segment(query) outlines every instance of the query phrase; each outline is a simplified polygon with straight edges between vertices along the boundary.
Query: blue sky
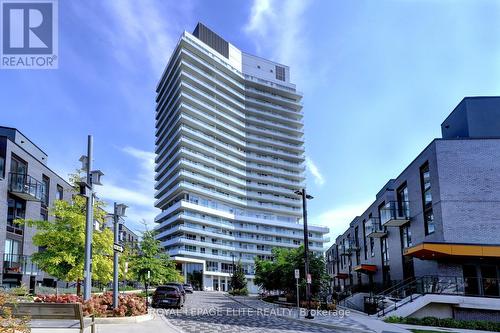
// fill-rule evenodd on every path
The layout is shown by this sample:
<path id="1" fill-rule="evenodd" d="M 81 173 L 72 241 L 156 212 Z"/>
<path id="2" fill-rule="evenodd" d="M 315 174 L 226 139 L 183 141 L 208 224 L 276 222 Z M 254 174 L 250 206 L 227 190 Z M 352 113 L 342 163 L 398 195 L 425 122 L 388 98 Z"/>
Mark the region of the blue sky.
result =
<path id="1" fill-rule="evenodd" d="M 59 69 L 32 71 L 0 70 L 0 124 L 18 128 L 48 153 L 50 166 L 64 176 L 78 166 L 77 158 L 85 152 L 86 134 L 93 134 L 95 142 L 95 166 L 105 172 L 104 186 L 99 189 L 99 195 L 110 201 L 117 200 L 130 205 L 128 223 L 135 229 L 140 229 L 139 220 L 152 221 L 156 212 L 153 207 L 154 89 L 171 52 L 183 30 L 192 31 L 198 21 L 202 21 L 242 50 L 291 65 L 292 80 L 304 94 L 308 190 L 316 197 L 310 203 L 310 217 L 313 223 L 329 225 L 333 239 L 358 214 L 362 213 L 388 179 L 397 176 L 412 159 L 434 138 L 440 136 L 440 123 L 464 96 L 500 95 L 500 2 L 492 0 L 449 1 L 445 0 L 289 1 L 255 0 L 251 1 L 163 0 L 59 0 Z"/>

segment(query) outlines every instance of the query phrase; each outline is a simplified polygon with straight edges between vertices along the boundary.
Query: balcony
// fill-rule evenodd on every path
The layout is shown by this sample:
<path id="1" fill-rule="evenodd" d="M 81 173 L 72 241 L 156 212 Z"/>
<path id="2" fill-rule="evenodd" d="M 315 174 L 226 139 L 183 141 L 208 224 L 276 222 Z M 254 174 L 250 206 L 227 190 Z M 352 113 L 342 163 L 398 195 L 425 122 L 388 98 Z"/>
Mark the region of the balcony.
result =
<path id="1" fill-rule="evenodd" d="M 379 218 L 371 218 L 367 220 L 365 224 L 366 236 L 369 237 L 375 238 L 379 238 L 383 237 L 387 235 L 387 233 L 384 228 L 381 224 Z"/>
<path id="2" fill-rule="evenodd" d="M 33 262 L 29 256 L 22 255 L 10 254 L 7 253 L 3 255 L 3 273 L 6 274 L 32 275 L 36 275 L 40 272 L 37 265 Z"/>
<path id="3" fill-rule="evenodd" d="M 9 192 L 17 196 L 22 199 L 29 201 L 45 201 L 46 193 L 45 187 L 43 183 L 30 176 L 26 174 L 18 173 L 14 173 L 10 172 L 9 175 L 9 184 L 8 188 Z"/>
<path id="4" fill-rule="evenodd" d="M 401 202 L 393 201 L 389 201 L 380 211 L 380 215 L 381 222 L 383 226 L 394 227 L 398 227 L 403 225 L 409 222 L 410 220 L 409 202 L 405 201 Z"/>

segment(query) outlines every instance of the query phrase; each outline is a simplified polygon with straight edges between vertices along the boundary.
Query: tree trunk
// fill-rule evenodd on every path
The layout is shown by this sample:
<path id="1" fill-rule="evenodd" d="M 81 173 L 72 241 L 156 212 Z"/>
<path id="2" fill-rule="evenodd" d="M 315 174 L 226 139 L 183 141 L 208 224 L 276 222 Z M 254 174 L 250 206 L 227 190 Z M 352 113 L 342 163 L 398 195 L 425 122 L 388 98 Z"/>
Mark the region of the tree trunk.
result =
<path id="1" fill-rule="evenodd" d="M 76 292 L 77 296 L 81 296 L 81 282 L 79 278 L 77 281 L 76 290 Z"/>

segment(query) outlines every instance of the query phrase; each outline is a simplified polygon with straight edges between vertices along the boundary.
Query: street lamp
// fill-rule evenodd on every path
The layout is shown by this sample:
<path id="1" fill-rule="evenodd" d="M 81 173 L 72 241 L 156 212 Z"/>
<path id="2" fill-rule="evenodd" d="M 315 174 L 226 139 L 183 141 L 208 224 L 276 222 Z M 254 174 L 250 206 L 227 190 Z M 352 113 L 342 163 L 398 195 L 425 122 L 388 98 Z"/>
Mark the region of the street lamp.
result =
<path id="1" fill-rule="evenodd" d="M 234 253 L 231 253 L 232 261 L 231 279 L 230 281 L 231 285 L 231 290 L 235 291 L 234 290 L 234 276 L 235 268 L 234 257 L 235 257 Z"/>
<path id="2" fill-rule="evenodd" d="M 304 249 L 305 253 L 304 254 L 305 265 L 306 287 L 307 311 L 306 319 L 312 319 L 314 318 L 311 313 L 311 283 L 309 271 L 309 245 L 308 236 L 307 213 L 307 199 L 313 199 L 313 196 L 307 194 L 305 187 L 301 190 L 296 190 L 294 193 L 302 197 L 303 214 L 304 236 Z"/>
<path id="3" fill-rule="evenodd" d="M 114 231 L 114 244 L 113 248 L 114 252 L 113 260 L 114 258 L 113 273 L 113 308 L 118 308 L 118 302 L 119 284 L 118 280 L 119 276 L 119 255 L 118 253 L 123 251 L 123 248 L 119 242 L 119 224 L 122 218 L 125 217 L 125 213 L 127 206 L 123 204 L 117 204 L 115 201 L 114 206 L 114 211 L 112 215 L 113 219 Z"/>
<path id="4" fill-rule="evenodd" d="M 80 194 L 86 198 L 86 215 L 85 238 L 84 280 L 84 289 L 83 300 L 89 300 L 91 296 L 92 268 L 92 238 L 94 225 L 93 222 L 93 204 L 94 198 L 93 185 L 102 185 L 101 180 L 103 173 L 98 170 L 92 170 L 93 152 L 93 136 L 88 135 L 87 155 L 82 156 L 79 160 L 82 164 L 82 170 L 86 172 L 86 178 L 79 183 L 80 189 Z"/>

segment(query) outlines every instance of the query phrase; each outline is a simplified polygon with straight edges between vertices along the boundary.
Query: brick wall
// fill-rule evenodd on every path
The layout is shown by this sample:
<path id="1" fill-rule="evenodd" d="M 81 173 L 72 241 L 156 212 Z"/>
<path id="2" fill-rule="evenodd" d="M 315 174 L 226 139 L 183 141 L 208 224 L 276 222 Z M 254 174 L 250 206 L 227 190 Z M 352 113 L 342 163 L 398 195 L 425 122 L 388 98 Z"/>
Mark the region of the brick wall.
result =
<path id="1" fill-rule="evenodd" d="M 444 240 L 448 242 L 486 244 L 500 244 L 500 139 L 476 139 L 474 140 L 439 140 L 436 144 L 438 163 L 439 180 L 441 191 L 441 207 L 442 211 Z"/>

